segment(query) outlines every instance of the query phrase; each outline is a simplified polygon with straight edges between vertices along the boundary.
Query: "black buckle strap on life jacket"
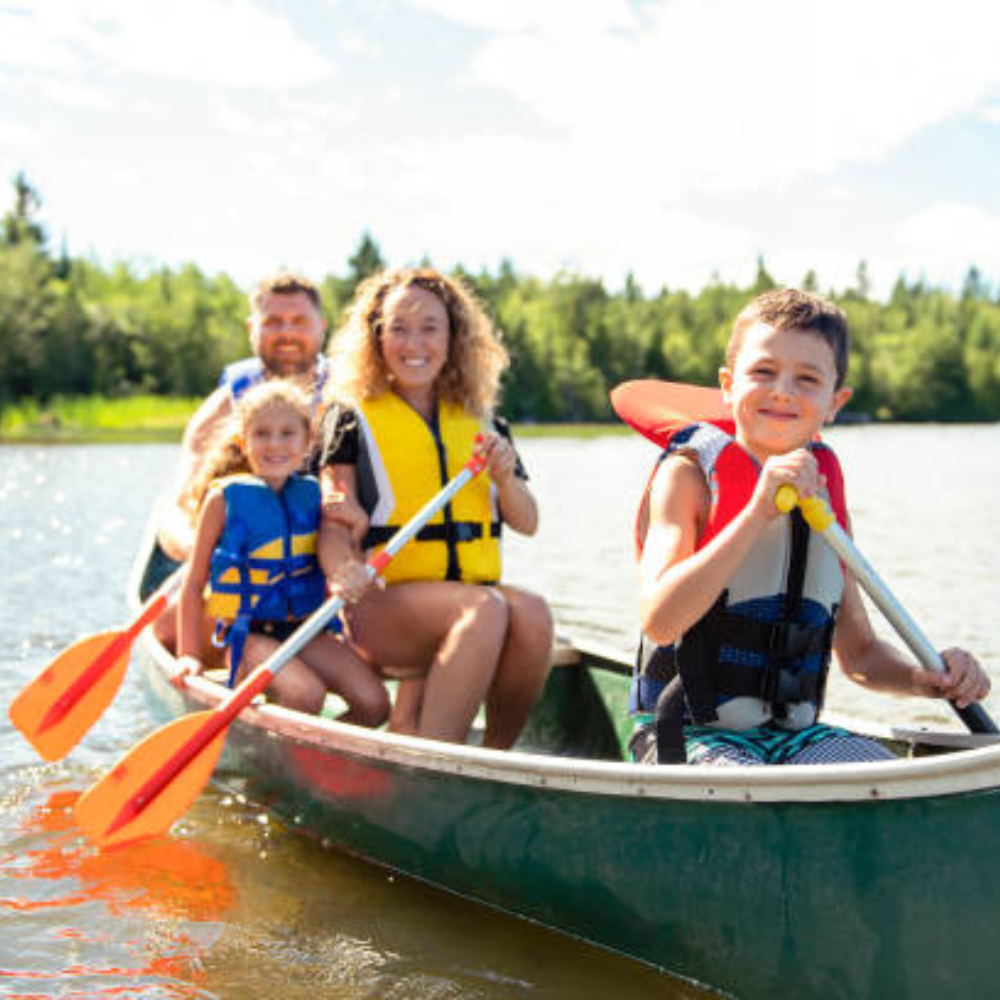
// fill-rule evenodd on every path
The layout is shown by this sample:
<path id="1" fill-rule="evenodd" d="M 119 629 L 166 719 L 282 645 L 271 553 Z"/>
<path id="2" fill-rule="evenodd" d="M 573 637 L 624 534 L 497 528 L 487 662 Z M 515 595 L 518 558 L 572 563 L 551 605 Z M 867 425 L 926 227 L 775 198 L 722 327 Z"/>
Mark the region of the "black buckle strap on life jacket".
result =
<path id="1" fill-rule="evenodd" d="M 676 675 L 664 688 L 657 700 L 655 712 L 655 721 L 657 760 L 658 764 L 675 764 L 686 763 L 686 752 L 683 731 L 685 711 L 685 694 L 680 675 Z"/>
<path id="2" fill-rule="evenodd" d="M 677 646 L 677 661 L 691 717 L 695 724 L 703 725 L 719 720 L 715 705 L 720 697 L 757 697 L 771 705 L 775 718 L 786 718 L 788 704 L 807 701 L 820 703 L 825 683 L 825 670 L 833 635 L 832 621 L 820 626 L 799 625 L 796 621 L 801 613 L 810 530 L 797 508 L 790 516 L 789 527 L 791 538 L 783 618 L 777 622 L 759 622 L 728 611 L 728 590 L 723 593 L 705 616 L 684 634 Z M 724 645 L 766 653 L 767 666 L 762 670 L 720 661 L 719 652 Z M 820 671 L 807 673 L 793 669 L 795 662 L 817 653 L 824 661 Z"/>
<path id="3" fill-rule="evenodd" d="M 678 675 L 676 656 L 673 646 L 659 646 L 652 642 L 644 635 L 640 635 L 640 640 L 637 655 L 637 668 L 640 675 L 653 681 L 660 682 L 667 684 Z"/>
<path id="4" fill-rule="evenodd" d="M 718 670 L 718 656 L 721 643 L 716 640 L 716 631 L 727 615 L 728 591 L 723 591 L 715 603 L 703 617 L 684 633 L 675 646 L 677 667 L 682 681 L 686 703 L 691 719 L 695 724 L 702 725 L 717 721 L 716 703 L 719 687 L 716 677 Z"/>
<path id="5" fill-rule="evenodd" d="M 446 524 L 437 524 L 427 525 L 415 536 L 418 541 L 437 541 L 455 544 L 476 541 L 483 537 L 483 525 L 478 522 L 452 521 Z M 369 528 L 364 541 L 364 548 L 387 543 L 398 530 L 400 526 L 384 525 L 376 525 Z M 501 525 L 499 521 L 495 521 L 490 524 L 490 538 L 499 538 L 501 534 Z"/>
<path id="6" fill-rule="evenodd" d="M 764 700 L 771 704 L 774 717 L 780 720 L 787 718 L 789 704 L 815 698 L 815 691 L 811 696 L 797 686 L 807 680 L 790 670 L 794 659 L 808 654 L 805 652 L 791 651 L 788 643 L 794 636 L 779 633 L 773 646 L 767 647 L 770 653 L 762 690 Z M 792 625 L 800 618 L 804 583 L 808 559 L 809 529 L 799 508 L 795 507 L 789 514 L 790 554 L 786 585 L 786 595 L 784 613 L 785 628 L 799 627 Z"/>

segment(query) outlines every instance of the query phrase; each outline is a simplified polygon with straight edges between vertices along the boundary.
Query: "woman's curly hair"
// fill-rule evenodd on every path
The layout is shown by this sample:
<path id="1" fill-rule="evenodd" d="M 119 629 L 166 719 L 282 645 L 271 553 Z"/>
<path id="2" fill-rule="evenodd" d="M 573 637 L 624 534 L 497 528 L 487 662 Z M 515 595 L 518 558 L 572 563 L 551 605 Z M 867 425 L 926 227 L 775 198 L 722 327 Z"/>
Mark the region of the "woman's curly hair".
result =
<path id="1" fill-rule="evenodd" d="M 229 418 L 221 423 L 206 451 L 205 458 L 192 478 L 182 499 L 183 505 L 194 515 L 198 510 L 213 481 L 228 476 L 251 472 L 245 449 L 245 443 L 255 415 L 275 405 L 289 407 L 301 418 L 306 428 L 308 440 L 312 440 L 312 418 L 310 398 L 296 382 L 290 379 L 269 379 L 248 390 L 240 399 Z"/>
<path id="2" fill-rule="evenodd" d="M 388 295 L 398 289 L 417 287 L 434 294 L 443 304 L 448 315 L 450 336 L 447 359 L 435 385 L 440 397 L 463 406 L 473 416 L 482 417 L 492 410 L 499 394 L 501 375 L 509 363 L 508 355 L 497 332 L 474 294 L 461 279 L 443 274 L 432 268 L 422 267 L 387 270 L 371 276 L 360 285 L 348 310 L 346 322 L 336 333 L 330 347 L 331 371 L 328 395 L 332 400 L 355 405 L 391 390 L 391 379 L 380 348 L 384 319 L 384 305 Z"/>

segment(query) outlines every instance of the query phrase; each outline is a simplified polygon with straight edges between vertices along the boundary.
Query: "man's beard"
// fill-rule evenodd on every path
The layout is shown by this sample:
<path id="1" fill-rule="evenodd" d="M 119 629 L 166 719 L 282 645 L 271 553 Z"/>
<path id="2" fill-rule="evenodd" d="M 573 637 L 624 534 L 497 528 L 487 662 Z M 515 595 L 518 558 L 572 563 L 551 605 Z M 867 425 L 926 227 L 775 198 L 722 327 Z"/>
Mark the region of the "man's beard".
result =
<path id="1" fill-rule="evenodd" d="M 260 355 L 261 360 L 268 374 L 279 377 L 304 376 L 312 373 L 315 363 L 315 355 L 309 355 L 304 351 L 294 357 L 284 357 L 276 350 L 270 350 Z"/>

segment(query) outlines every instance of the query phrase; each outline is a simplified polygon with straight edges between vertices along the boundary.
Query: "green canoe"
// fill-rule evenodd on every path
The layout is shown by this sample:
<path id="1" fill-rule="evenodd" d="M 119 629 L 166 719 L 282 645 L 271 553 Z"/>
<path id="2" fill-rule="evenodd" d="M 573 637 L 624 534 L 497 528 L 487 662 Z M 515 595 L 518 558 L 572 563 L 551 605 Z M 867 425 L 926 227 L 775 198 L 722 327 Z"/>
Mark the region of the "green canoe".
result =
<path id="1" fill-rule="evenodd" d="M 515 752 L 497 752 L 367 730 L 258 703 L 233 723 L 217 778 L 222 785 L 237 781 L 243 794 L 355 855 L 741 998 L 930 997 L 993 996 L 1000 942 L 1000 747 L 992 737 L 890 730 L 874 734 L 891 741 L 903 758 L 880 764 L 759 768 L 652 767 L 626 763 L 628 665 L 617 657 L 586 649 L 561 648 L 544 694 Z M 208 678 L 192 678 L 182 693 L 167 683 L 170 655 L 147 633 L 141 646 L 151 701 L 160 719 L 217 705 L 225 689 Z M 130 598 L 137 603 L 163 576 L 164 562 L 154 550 L 137 562 Z"/>

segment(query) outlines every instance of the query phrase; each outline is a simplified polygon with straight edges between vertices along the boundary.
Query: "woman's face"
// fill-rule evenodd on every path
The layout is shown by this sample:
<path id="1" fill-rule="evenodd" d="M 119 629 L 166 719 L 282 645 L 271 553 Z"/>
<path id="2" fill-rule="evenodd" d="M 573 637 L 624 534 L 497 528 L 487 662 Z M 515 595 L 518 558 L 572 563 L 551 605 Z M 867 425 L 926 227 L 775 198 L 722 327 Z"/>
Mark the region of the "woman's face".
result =
<path id="1" fill-rule="evenodd" d="M 383 308 L 383 328 L 381 336 L 381 351 L 394 391 L 405 397 L 427 397 L 433 393 L 434 384 L 447 361 L 450 341 L 449 317 L 445 306 L 435 294 L 419 286 L 397 288 L 386 297 Z"/>

